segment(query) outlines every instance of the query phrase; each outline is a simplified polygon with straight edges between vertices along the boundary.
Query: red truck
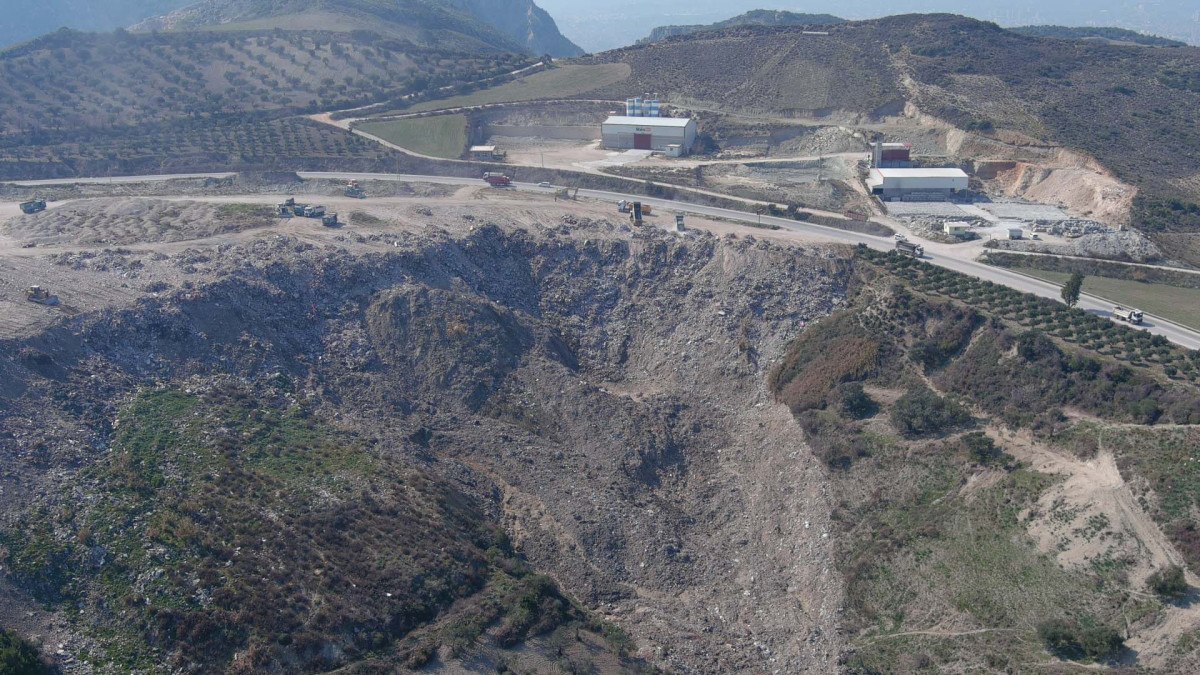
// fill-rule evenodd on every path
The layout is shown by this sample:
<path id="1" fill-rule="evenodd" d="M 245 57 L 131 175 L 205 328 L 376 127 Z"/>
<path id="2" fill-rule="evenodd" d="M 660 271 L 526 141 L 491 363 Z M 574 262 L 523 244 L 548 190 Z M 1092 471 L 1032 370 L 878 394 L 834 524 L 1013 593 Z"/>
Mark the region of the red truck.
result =
<path id="1" fill-rule="evenodd" d="M 493 187 L 509 187 L 512 183 L 511 179 L 506 175 L 495 173 L 484 173 L 483 178 L 487 183 Z"/>

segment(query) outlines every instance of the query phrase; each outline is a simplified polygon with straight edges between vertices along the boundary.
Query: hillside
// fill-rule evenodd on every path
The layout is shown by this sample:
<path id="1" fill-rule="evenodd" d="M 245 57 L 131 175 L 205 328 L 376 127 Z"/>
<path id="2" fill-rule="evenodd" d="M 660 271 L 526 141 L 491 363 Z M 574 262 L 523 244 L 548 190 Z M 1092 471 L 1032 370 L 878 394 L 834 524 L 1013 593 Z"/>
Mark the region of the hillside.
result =
<path id="1" fill-rule="evenodd" d="M 687 234 L 660 222 L 633 229 L 606 204 L 495 190 L 371 181 L 368 201 L 340 198 L 333 182 L 266 184 L 239 180 L 238 185 L 101 185 L 60 188 L 51 210 L 7 217 L 0 234 L 0 346 L 0 624 L 64 663 L 89 662 L 97 672 L 561 672 L 1071 672 L 1081 665 L 1195 673 L 1200 610 L 1185 600 L 1200 568 L 1196 523 L 1200 480 L 1200 354 L 1095 315 L 899 256 L 807 241 L 800 235 L 689 216 Z M 344 228 L 270 217 L 272 203 L 288 192 L 341 210 Z M 59 308 L 10 300 L 29 277 L 60 294 Z M 187 200 L 127 196 L 189 187 Z"/>
<path id="2" fill-rule="evenodd" d="M 749 25 L 772 26 L 821 26 L 844 23 L 844 19 L 828 14 L 808 14 L 777 10 L 753 10 L 735 17 L 706 25 L 674 25 L 655 27 L 649 36 L 638 41 L 638 45 L 659 42 L 667 38 L 709 30 L 718 30 L 731 27 Z"/>
<path id="3" fill-rule="evenodd" d="M 464 11 L 494 27 L 535 55 L 547 54 L 556 58 L 582 55 L 584 51 L 561 34 L 553 18 L 531 0 L 446 0 L 447 3 Z"/>
<path id="4" fill-rule="evenodd" d="M 1141 190 L 1129 221 L 1175 249 L 1190 250 L 1189 259 L 1200 262 L 1200 250 L 1192 239 L 1163 238 L 1197 233 L 1200 195 L 1200 131 L 1192 121 L 1200 99 L 1200 48 L 1149 49 L 1084 40 L 1067 41 L 1023 36 L 984 22 L 948 15 L 913 15 L 827 26 L 828 35 L 804 35 L 801 28 L 744 26 L 674 38 L 651 46 L 637 46 L 598 55 L 588 62 L 625 62 L 631 67 L 631 77 L 619 84 L 588 93 L 591 98 L 618 97 L 629 91 L 657 91 L 683 107 L 869 122 L 901 113 L 974 134 L 950 145 L 970 147 L 953 158 L 964 163 L 984 158 L 1009 160 L 1058 145 L 1094 157 L 1106 171 Z M 1087 159 L 1069 159 L 1069 163 L 1086 167 Z"/>
<path id="5" fill-rule="evenodd" d="M 1160 47 L 1185 47 L 1187 43 L 1116 27 L 1074 27 L 1047 25 L 1036 26 L 1023 26 L 1007 28 L 1007 30 L 1031 37 L 1045 37 L 1067 39 L 1092 39 L 1121 44 L 1133 44 Z"/>
<path id="6" fill-rule="evenodd" d="M 500 46 L 483 45 L 463 31 L 468 22 L 436 29 L 412 28 L 412 35 L 440 45 L 433 48 L 374 32 L 248 29 L 215 31 L 82 33 L 60 31 L 0 52 L 0 94 L 6 98 L 0 109 L 0 176 L 29 178 L 135 171 L 189 171 L 199 165 L 251 169 L 319 167 L 337 159 L 369 166 L 390 151 L 296 116 L 416 96 L 445 87 L 468 88 L 481 79 L 500 77 L 532 63 L 532 58 L 488 27 L 478 29 Z M 408 24 L 389 24 L 399 32 Z M 466 48 L 454 51 L 442 42 Z"/>
<path id="7" fill-rule="evenodd" d="M 572 56 L 583 53 L 559 33 L 552 18 L 530 0 L 505 0 L 499 3 L 476 0 L 285 0 L 281 2 L 267 2 L 260 0 L 207 0 L 166 15 L 141 22 L 135 29 L 186 31 L 219 27 L 223 29 L 259 29 L 314 30 L 344 32 L 367 31 L 429 47 L 467 51 L 480 50 L 525 51 L 535 55 Z"/>

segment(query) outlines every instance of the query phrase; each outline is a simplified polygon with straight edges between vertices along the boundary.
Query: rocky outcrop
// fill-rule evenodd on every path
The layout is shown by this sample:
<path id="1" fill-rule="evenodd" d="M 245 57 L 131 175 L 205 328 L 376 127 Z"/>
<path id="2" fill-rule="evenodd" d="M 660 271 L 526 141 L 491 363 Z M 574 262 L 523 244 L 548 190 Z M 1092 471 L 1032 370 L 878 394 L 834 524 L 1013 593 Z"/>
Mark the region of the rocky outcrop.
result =
<path id="1" fill-rule="evenodd" d="M 531 0 L 446 0 L 448 4 L 465 11 L 497 29 L 526 48 L 530 52 L 538 55 L 547 54 L 554 57 L 568 57 L 582 55 L 583 50 L 561 34 L 553 18 Z"/>

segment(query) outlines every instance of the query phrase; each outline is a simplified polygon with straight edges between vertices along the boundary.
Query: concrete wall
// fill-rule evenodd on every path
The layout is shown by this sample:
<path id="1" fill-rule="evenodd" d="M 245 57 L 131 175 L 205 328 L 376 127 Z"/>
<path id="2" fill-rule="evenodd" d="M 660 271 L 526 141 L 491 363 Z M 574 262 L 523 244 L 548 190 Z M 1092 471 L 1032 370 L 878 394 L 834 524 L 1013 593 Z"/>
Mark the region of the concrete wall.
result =
<path id="1" fill-rule="evenodd" d="M 488 124 L 485 128 L 488 136 L 539 138 L 566 140 L 597 140 L 601 138 L 601 133 L 598 125 L 588 126 L 532 126 L 494 125 Z"/>

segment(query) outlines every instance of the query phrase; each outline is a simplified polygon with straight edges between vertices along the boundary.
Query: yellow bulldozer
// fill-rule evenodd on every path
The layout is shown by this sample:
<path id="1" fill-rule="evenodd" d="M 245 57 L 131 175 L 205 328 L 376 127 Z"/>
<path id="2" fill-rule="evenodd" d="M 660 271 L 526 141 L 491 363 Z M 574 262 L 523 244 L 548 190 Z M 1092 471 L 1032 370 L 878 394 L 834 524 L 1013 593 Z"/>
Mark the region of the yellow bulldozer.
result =
<path id="1" fill-rule="evenodd" d="M 25 296 L 28 301 L 49 306 L 53 306 L 59 303 L 57 296 L 52 295 L 47 289 L 40 286 L 35 285 L 28 288 L 25 292 Z"/>

